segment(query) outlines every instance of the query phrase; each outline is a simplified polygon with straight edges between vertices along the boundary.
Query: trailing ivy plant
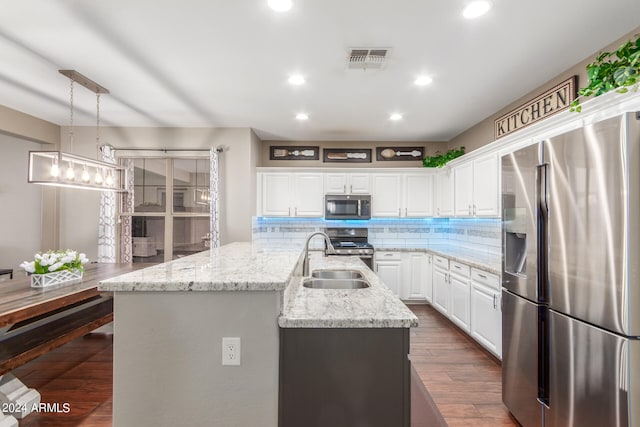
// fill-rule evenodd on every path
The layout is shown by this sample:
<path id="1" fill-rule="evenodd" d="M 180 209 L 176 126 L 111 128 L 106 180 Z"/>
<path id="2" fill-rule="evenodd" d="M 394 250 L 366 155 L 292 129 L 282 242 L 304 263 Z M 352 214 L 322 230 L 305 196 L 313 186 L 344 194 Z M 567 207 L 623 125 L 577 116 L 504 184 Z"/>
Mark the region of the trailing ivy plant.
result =
<path id="1" fill-rule="evenodd" d="M 424 167 L 443 167 L 447 162 L 463 155 L 465 150 L 464 145 L 458 149 L 452 149 L 443 154 L 439 154 L 438 155 L 439 151 L 436 152 L 436 155 L 424 157 L 422 161 Z"/>
<path id="2" fill-rule="evenodd" d="M 578 98 L 571 103 L 570 111 L 581 112 L 580 97 L 587 97 L 592 95 L 596 97 L 615 89 L 618 93 L 625 93 L 630 90 L 637 91 L 640 81 L 640 35 L 635 35 L 635 40 L 630 40 L 623 44 L 614 52 L 603 52 L 598 56 L 594 62 L 586 66 L 586 69 L 589 80 L 588 85 L 582 88 L 578 92 Z"/>

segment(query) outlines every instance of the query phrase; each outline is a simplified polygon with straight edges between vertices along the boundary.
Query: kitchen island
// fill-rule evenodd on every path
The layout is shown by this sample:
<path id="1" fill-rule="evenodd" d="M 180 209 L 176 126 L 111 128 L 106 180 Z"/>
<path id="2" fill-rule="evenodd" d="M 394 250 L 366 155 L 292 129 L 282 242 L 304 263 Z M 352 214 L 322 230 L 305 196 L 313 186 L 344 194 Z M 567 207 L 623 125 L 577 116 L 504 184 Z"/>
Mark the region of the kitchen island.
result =
<path id="1" fill-rule="evenodd" d="M 249 243 L 235 243 L 104 281 L 100 285 L 100 290 L 113 291 L 115 296 L 114 347 L 114 426 L 173 426 L 177 425 L 278 426 L 281 359 L 281 331 L 298 328 L 317 329 L 398 328 L 398 331 L 417 325 L 417 318 L 358 259 L 347 257 L 322 257 L 319 252 L 311 257 L 311 269 L 353 267 L 363 271 L 372 287 L 358 290 L 330 290 L 308 289 L 301 286 L 301 257 L 299 252 L 262 249 Z M 240 366 L 222 366 L 222 337 L 241 337 Z"/>

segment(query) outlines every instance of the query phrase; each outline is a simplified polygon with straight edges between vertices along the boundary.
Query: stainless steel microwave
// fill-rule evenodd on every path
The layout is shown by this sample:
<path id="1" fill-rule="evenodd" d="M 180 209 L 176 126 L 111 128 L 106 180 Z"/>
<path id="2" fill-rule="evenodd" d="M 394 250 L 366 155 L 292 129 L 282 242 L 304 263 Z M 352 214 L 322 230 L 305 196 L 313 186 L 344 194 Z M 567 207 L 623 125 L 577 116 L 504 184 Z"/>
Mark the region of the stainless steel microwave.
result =
<path id="1" fill-rule="evenodd" d="M 371 218 L 371 195 L 325 195 L 325 219 L 361 219 L 365 220 Z"/>

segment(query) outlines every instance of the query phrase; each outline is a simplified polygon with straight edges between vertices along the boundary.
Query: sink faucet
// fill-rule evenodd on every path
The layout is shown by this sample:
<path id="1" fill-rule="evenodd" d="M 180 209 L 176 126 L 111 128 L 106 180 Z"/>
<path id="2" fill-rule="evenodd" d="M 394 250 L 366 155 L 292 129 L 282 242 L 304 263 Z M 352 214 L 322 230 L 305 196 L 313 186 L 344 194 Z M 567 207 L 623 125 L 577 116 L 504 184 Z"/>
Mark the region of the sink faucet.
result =
<path id="1" fill-rule="evenodd" d="M 326 243 L 326 247 L 324 251 L 325 256 L 336 253 L 335 249 L 331 243 L 329 236 L 325 232 L 318 231 L 309 235 L 306 240 L 304 248 L 303 257 L 303 263 L 302 272 L 303 276 L 309 276 L 309 257 L 308 253 L 309 249 L 309 243 L 312 238 L 317 235 L 320 235 L 324 237 Z"/>

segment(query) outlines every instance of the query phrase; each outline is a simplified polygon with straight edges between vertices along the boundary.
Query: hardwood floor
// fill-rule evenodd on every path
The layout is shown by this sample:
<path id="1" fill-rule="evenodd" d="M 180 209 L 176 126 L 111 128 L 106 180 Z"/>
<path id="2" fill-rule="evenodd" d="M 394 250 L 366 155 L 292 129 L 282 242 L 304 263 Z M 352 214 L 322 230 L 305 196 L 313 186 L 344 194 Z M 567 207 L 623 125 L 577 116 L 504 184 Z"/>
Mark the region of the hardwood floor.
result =
<path id="1" fill-rule="evenodd" d="M 412 363 L 449 427 L 464 426 L 484 427 L 507 426 L 518 426 L 501 401 L 501 368 L 497 360 L 484 351 L 480 346 L 431 307 L 426 305 L 410 305 L 409 307 L 419 319 L 419 326 L 411 330 L 411 346 L 410 351 Z"/>
<path id="2" fill-rule="evenodd" d="M 32 413 L 19 422 L 20 427 L 69 427 L 73 426 L 92 427 L 112 427 L 112 375 L 113 341 L 111 334 L 94 333 L 75 340 L 14 370 L 13 374 L 29 387 L 36 388 L 41 394 L 41 402 L 52 404 L 58 403 L 61 412 L 48 412 Z M 64 403 L 69 403 L 69 413 L 62 412 Z"/>
<path id="3" fill-rule="evenodd" d="M 419 317 L 419 327 L 411 330 L 411 354 L 412 364 L 446 422 L 451 427 L 462 426 L 489 427 L 517 425 L 501 402 L 501 369 L 498 362 L 481 349 L 478 345 L 429 306 L 411 305 L 411 309 Z M 33 413 L 20 422 L 20 427 L 110 427 L 112 423 L 112 375 L 113 341 L 110 334 L 90 334 L 53 351 L 13 371 L 27 386 L 36 388 L 42 394 L 42 403 L 70 403 L 70 413 Z"/>

